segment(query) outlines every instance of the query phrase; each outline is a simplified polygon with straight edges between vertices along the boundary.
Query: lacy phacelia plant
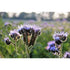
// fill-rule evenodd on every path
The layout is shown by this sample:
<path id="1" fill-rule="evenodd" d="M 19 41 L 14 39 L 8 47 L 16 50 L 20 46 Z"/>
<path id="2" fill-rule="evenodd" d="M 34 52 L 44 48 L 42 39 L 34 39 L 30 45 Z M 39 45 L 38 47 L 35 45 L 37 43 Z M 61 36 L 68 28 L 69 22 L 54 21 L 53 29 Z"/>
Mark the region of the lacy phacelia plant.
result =
<path id="1" fill-rule="evenodd" d="M 28 45 L 29 46 L 34 45 L 34 43 L 38 35 L 40 35 L 41 31 L 41 28 L 38 27 L 34 25 L 33 26 L 31 25 L 22 25 L 18 27 L 18 29 L 19 27 L 18 32 L 23 35 L 23 39 L 27 46 Z"/>
<path id="2" fill-rule="evenodd" d="M 47 43 L 48 45 L 46 48 L 46 50 L 50 51 L 54 53 L 56 53 L 56 51 L 59 55 L 59 50 L 61 46 L 62 45 L 58 45 L 58 47 L 56 49 L 55 42 L 56 41 L 51 41 Z"/>
<path id="3" fill-rule="evenodd" d="M 18 40 L 19 39 L 21 35 L 15 30 L 12 31 L 11 30 L 9 35 L 15 40 Z"/>
<path id="4" fill-rule="evenodd" d="M 11 43 L 10 39 L 7 37 L 3 39 L 5 40 L 3 41 L 5 41 L 7 45 L 10 45 Z"/>
<path id="5" fill-rule="evenodd" d="M 63 59 L 64 58 L 70 58 L 70 52 L 65 52 Z"/>
<path id="6" fill-rule="evenodd" d="M 66 32 L 67 33 L 61 32 L 60 33 L 56 33 L 53 35 L 53 39 L 54 39 L 56 44 L 59 45 L 67 40 L 68 33 Z"/>

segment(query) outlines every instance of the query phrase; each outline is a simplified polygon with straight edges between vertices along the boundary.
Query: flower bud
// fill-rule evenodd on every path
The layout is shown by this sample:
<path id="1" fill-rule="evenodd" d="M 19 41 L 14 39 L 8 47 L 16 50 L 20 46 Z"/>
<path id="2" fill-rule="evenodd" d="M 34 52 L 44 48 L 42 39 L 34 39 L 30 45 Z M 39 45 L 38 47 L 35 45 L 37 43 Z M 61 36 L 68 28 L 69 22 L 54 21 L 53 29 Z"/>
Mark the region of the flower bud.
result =
<path id="1" fill-rule="evenodd" d="M 7 37 L 8 38 L 4 38 L 4 42 L 5 41 L 7 45 L 11 44 L 11 42 L 9 38 Z"/>

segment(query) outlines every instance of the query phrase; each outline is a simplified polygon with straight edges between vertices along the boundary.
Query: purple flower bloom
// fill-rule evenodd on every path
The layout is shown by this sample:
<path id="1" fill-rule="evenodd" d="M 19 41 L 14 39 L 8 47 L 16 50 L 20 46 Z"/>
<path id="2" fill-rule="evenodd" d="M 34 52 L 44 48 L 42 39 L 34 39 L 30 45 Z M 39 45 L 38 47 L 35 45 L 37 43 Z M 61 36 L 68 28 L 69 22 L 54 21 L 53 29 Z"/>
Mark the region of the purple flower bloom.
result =
<path id="1" fill-rule="evenodd" d="M 63 27 L 59 27 L 60 30 L 64 28 Z"/>
<path id="2" fill-rule="evenodd" d="M 47 26 L 51 27 L 54 27 L 54 24 L 50 24 Z"/>
<path id="3" fill-rule="evenodd" d="M 18 31 L 18 32 L 23 33 L 25 32 L 23 31 L 32 32 L 34 29 L 35 34 L 37 32 L 39 32 L 41 31 L 41 28 L 37 26 L 33 25 L 22 25 L 17 27 L 19 28 Z"/>
<path id="4" fill-rule="evenodd" d="M 65 52 L 64 57 L 65 58 L 70 58 L 70 52 Z"/>
<path id="5" fill-rule="evenodd" d="M 11 42 L 10 40 L 7 36 L 5 39 L 4 37 L 4 40 L 8 46 Z"/>
<path id="6" fill-rule="evenodd" d="M 67 39 L 68 33 L 66 32 L 67 33 L 61 32 L 59 33 L 55 33 L 53 36 L 53 38 L 58 45 L 62 44 L 61 43 L 66 41 Z"/>
<path id="7" fill-rule="evenodd" d="M 49 46 L 56 43 L 54 42 L 56 41 L 52 41 L 48 42 L 48 44 Z"/>
<path id="8" fill-rule="evenodd" d="M 31 31 L 31 27 L 33 26 L 29 25 L 20 25 L 22 26 L 18 26 L 18 31 L 21 35 L 22 34 L 26 31 L 29 32 Z"/>
<path id="9" fill-rule="evenodd" d="M 48 43 L 48 47 L 47 45 L 46 50 L 48 50 L 54 52 L 58 52 L 58 48 L 55 47 L 55 41 L 51 41 L 49 42 Z"/>
<path id="10" fill-rule="evenodd" d="M 62 21 L 65 22 L 63 21 L 68 21 L 64 18 Z"/>
<path id="11" fill-rule="evenodd" d="M 49 24 L 46 22 L 41 24 L 42 28 L 46 28 Z"/>
<path id="12" fill-rule="evenodd" d="M 41 28 L 37 26 L 34 25 L 32 28 L 37 35 L 39 35 L 41 31 Z"/>
<path id="13" fill-rule="evenodd" d="M 19 33 L 23 35 L 23 39 L 26 44 L 30 46 L 31 45 L 33 45 L 38 35 L 40 35 L 41 29 L 41 28 L 35 25 L 22 25 L 17 27 L 19 28 L 18 31 Z M 31 39 L 31 40 L 30 41 L 30 39 Z M 28 41 L 29 41 L 29 42 L 28 43 Z"/>
<path id="14" fill-rule="evenodd" d="M 50 51 L 55 51 L 56 50 L 55 46 L 51 47 L 50 46 Z"/>
<path id="15" fill-rule="evenodd" d="M 56 21 L 60 22 L 60 19 L 56 19 Z"/>
<path id="16" fill-rule="evenodd" d="M 29 23 L 34 23 L 36 21 L 32 20 L 29 20 Z"/>
<path id="17" fill-rule="evenodd" d="M 15 40 L 19 39 L 21 35 L 15 30 L 12 31 L 11 30 L 9 35 Z"/>
<path id="18" fill-rule="evenodd" d="M 5 22 L 4 26 L 5 25 L 6 26 L 10 24 L 9 22 Z"/>

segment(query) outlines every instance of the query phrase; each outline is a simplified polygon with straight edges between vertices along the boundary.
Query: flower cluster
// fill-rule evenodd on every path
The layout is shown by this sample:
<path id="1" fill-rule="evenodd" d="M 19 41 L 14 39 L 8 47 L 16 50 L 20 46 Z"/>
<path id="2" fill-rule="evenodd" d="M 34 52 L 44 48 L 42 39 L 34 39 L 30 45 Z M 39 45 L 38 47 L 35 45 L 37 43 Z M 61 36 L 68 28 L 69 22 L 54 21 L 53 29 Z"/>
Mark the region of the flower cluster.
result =
<path id="1" fill-rule="evenodd" d="M 9 35 L 15 40 L 18 40 L 19 39 L 21 35 L 15 30 L 11 31 L 10 31 Z"/>
<path id="2" fill-rule="evenodd" d="M 59 45 L 67 40 L 68 33 L 66 32 L 67 33 L 61 32 L 59 33 L 55 33 L 53 36 L 54 41 L 55 39 L 55 43 Z"/>
<path id="3" fill-rule="evenodd" d="M 3 41 L 5 41 L 7 45 L 11 44 L 11 42 L 9 38 L 7 37 L 3 39 L 5 40 Z"/>
<path id="4" fill-rule="evenodd" d="M 59 53 L 59 50 L 61 46 L 59 45 L 56 49 L 55 42 L 56 41 L 51 41 L 47 43 L 48 45 L 46 48 L 46 50 L 52 51 L 54 54 L 55 52 Z"/>
<path id="5" fill-rule="evenodd" d="M 65 52 L 64 57 L 65 58 L 70 58 L 70 52 Z"/>
<path id="6" fill-rule="evenodd" d="M 23 35 L 23 39 L 25 43 L 29 46 L 34 45 L 34 43 L 38 35 L 40 35 L 41 31 L 41 28 L 38 27 L 34 25 L 33 26 L 31 25 L 22 25 L 17 27 L 19 28 L 18 31 L 19 33 Z"/>

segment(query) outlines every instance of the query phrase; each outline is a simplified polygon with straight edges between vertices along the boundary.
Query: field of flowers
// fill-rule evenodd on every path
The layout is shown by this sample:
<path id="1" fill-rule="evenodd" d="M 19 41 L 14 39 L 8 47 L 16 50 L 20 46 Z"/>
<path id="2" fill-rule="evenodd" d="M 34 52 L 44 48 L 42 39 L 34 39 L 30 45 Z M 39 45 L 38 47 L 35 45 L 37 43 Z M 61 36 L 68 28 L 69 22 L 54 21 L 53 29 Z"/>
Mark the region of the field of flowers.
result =
<path id="1" fill-rule="evenodd" d="M 66 21 L 56 21 L 58 20 L 51 22 L 44 21 L 38 22 L 40 21 L 35 21 L 31 20 L 23 22 L 22 21 L 16 22 L 15 20 L 13 21 L 3 21 L 1 18 L 0 21 L 0 58 L 69 58 L 70 56 L 70 22 Z M 62 40 L 57 40 L 55 39 L 61 36 L 59 35 L 62 35 L 60 39 Z M 26 30 L 24 32 L 22 29 L 22 28 Z M 34 32 L 29 31 L 31 30 Z M 51 47 L 53 48 L 48 48 Z M 53 38 L 54 37 L 56 38 Z"/>

